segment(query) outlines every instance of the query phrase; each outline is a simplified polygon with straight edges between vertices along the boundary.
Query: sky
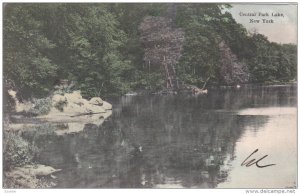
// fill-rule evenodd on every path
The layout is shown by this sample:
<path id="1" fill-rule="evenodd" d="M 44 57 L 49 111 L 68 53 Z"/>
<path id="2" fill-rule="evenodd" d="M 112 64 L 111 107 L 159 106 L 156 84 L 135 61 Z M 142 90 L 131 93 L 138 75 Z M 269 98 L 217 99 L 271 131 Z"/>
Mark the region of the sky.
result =
<path id="1" fill-rule="evenodd" d="M 280 43 L 292 43 L 297 44 L 297 4 L 285 3 L 287 4 L 271 4 L 273 3 L 265 4 L 252 4 L 254 3 L 249 4 L 243 3 L 245 4 L 231 4 L 232 6 L 229 11 L 237 22 L 243 25 L 248 30 L 251 32 L 255 31 L 268 37 L 269 41 Z M 274 23 L 263 23 L 262 19 L 273 19 Z M 284 17 L 277 17 L 271 16 L 272 13 L 282 13 Z M 264 13 L 268 13 L 270 15 L 268 17 L 258 16 L 258 12 Z M 241 13 L 245 14 L 250 13 L 256 13 L 256 16 L 240 16 Z M 260 20 L 260 23 L 250 23 L 250 19 Z"/>

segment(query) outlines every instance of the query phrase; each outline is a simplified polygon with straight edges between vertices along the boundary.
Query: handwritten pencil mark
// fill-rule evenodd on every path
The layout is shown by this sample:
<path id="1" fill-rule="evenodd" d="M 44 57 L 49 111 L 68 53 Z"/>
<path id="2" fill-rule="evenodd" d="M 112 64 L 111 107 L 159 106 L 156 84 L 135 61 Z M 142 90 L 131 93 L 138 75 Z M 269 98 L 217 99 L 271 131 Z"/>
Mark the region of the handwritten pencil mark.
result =
<path id="1" fill-rule="evenodd" d="M 257 160 L 256 159 L 252 159 L 248 161 L 247 161 L 254 153 L 258 152 L 258 149 L 254 150 L 241 164 L 241 166 L 242 166 L 246 165 L 244 166 L 249 167 L 253 165 L 254 164 L 259 168 L 263 168 L 275 165 L 277 164 L 270 164 L 264 165 L 260 165 L 259 162 L 266 158 L 269 155 L 266 155 Z"/>

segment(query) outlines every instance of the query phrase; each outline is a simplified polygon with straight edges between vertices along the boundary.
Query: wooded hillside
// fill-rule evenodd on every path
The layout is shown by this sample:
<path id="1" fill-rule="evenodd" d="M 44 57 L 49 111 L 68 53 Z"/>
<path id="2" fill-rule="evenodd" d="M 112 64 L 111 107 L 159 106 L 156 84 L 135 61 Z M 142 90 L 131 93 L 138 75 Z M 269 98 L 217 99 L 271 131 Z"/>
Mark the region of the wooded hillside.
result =
<path id="1" fill-rule="evenodd" d="M 99 4 L 63 4 L 59 3 L 47 4 L 17 4 L 5 4 L 3 28 L 4 36 L 4 63 L 3 67 L 5 88 L 17 90 L 21 98 L 40 97 L 47 96 L 61 79 L 74 83 L 74 89 L 80 89 L 85 97 L 121 95 L 129 91 L 143 90 L 156 91 L 166 87 L 165 75 L 161 68 L 161 64 L 168 65 L 172 64 L 176 70 L 176 77 L 187 84 L 192 84 L 200 87 L 209 79 L 207 86 L 214 85 L 228 85 L 244 83 L 286 82 L 296 78 L 297 66 L 297 49 L 296 45 L 287 44 L 283 45 L 268 41 L 264 35 L 258 34 L 251 34 L 241 25 L 237 23 L 226 9 L 230 9 L 230 5 L 212 4 L 131 4 L 122 3 Z"/>

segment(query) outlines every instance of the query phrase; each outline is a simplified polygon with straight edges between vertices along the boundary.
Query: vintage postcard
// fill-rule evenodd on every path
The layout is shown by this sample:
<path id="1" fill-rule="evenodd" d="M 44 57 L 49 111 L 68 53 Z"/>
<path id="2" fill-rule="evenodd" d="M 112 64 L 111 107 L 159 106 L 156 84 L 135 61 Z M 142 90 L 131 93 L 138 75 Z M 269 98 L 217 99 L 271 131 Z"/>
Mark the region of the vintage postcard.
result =
<path id="1" fill-rule="evenodd" d="M 99 3 L 15 3 L 7 2 L 2 4 L 3 42 L 3 125 L 2 138 L 3 144 L 2 189 L 37 188 L 41 189 L 102 188 L 148 188 L 239 189 L 282 189 L 293 193 L 298 186 L 297 170 L 297 3 Z"/>

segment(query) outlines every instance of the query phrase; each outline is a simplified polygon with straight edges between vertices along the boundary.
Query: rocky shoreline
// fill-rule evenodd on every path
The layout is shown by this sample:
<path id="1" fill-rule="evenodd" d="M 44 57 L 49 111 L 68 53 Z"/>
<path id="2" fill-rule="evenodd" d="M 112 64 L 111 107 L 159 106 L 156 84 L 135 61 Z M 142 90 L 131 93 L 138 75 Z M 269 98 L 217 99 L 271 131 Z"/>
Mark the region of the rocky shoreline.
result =
<path id="1" fill-rule="evenodd" d="M 80 91 L 74 91 L 70 93 L 60 94 L 54 94 L 50 99 L 50 105 L 48 113 L 44 115 L 38 115 L 27 117 L 21 114 L 29 114 L 30 110 L 35 108 L 36 104 L 30 102 L 20 103 L 16 97 L 16 92 L 10 91 L 11 96 L 15 101 L 15 110 L 16 114 L 10 116 L 11 118 L 9 122 L 5 125 L 4 130 L 9 133 L 16 133 L 18 134 L 27 130 L 39 130 L 36 128 L 42 124 L 49 124 L 57 136 L 79 133 L 84 130 L 86 124 L 93 124 L 99 126 L 112 114 L 112 105 L 98 97 L 91 98 L 90 100 L 84 99 L 81 95 Z M 41 164 L 25 164 L 27 165 L 17 166 L 4 171 L 5 181 L 4 187 L 7 188 L 46 188 L 55 186 L 56 177 L 53 174 L 64 169 L 56 169 L 52 167 Z"/>
<path id="2" fill-rule="evenodd" d="M 55 186 L 56 177 L 53 174 L 57 172 L 61 171 L 61 169 L 56 169 L 50 166 L 43 165 L 39 164 L 34 164 L 30 165 L 26 165 L 21 167 L 16 167 L 11 170 L 7 172 L 3 172 L 6 180 L 6 185 L 3 186 L 6 187 L 10 188 L 12 185 L 15 189 L 15 187 L 24 188 L 47 188 Z"/>

